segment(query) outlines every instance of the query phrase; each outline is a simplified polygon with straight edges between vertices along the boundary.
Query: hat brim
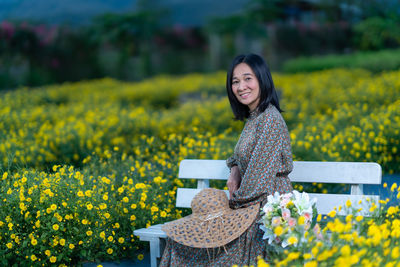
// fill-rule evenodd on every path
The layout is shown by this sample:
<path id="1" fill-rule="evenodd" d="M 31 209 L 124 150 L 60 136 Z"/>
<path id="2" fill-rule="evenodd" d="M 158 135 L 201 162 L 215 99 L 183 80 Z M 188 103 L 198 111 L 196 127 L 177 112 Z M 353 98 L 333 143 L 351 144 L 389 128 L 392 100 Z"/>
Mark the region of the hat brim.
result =
<path id="1" fill-rule="evenodd" d="M 198 248 L 210 248 L 223 246 L 234 240 L 244 233 L 254 221 L 260 210 L 260 205 L 256 204 L 245 208 L 235 209 L 227 209 L 220 215 L 208 220 L 202 219 L 192 214 L 177 220 L 167 223 L 162 226 L 162 230 L 166 233 L 168 237 L 181 244 L 186 246 Z"/>

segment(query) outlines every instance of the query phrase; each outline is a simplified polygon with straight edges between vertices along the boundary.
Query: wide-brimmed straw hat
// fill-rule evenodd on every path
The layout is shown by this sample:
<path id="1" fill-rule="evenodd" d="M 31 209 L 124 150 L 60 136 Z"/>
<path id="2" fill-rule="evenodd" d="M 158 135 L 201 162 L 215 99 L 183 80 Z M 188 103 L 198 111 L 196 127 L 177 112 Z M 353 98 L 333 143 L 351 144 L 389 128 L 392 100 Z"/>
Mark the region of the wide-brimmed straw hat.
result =
<path id="1" fill-rule="evenodd" d="M 239 209 L 231 209 L 225 192 L 217 189 L 207 188 L 196 194 L 191 203 L 192 214 L 177 220 L 164 224 L 162 230 L 166 233 L 168 237 L 183 245 L 198 248 L 211 248 L 223 246 L 237 238 L 253 223 L 260 209 L 259 204 Z"/>

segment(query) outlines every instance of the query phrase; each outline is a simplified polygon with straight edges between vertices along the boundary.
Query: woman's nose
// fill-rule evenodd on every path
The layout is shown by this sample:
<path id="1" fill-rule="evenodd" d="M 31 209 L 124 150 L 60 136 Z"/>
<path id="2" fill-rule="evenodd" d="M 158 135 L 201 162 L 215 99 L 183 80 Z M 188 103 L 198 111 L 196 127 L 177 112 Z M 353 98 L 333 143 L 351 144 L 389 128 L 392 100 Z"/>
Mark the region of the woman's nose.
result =
<path id="1" fill-rule="evenodd" d="M 245 83 L 242 81 L 240 81 L 238 86 L 238 90 L 243 90 L 245 87 Z"/>

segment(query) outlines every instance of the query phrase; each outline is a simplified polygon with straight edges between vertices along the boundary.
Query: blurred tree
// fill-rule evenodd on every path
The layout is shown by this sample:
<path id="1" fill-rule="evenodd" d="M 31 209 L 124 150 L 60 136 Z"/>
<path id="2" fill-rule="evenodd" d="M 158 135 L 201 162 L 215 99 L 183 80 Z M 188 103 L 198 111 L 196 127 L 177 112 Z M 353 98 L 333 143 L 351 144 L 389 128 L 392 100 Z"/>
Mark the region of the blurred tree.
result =
<path id="1" fill-rule="evenodd" d="M 158 4 L 156 0 L 140 0 L 137 4 L 137 12 L 125 14 L 105 14 L 94 18 L 90 31 L 90 35 L 94 42 L 99 43 L 102 48 L 110 49 L 116 49 L 118 54 L 117 69 L 114 74 L 117 78 L 126 79 L 126 74 L 124 70 L 131 59 L 136 57 L 137 67 L 136 72 L 137 78 L 154 74 L 151 61 L 152 53 L 154 50 L 154 38 L 161 33 L 162 28 L 166 26 L 168 14 L 167 10 L 162 8 L 158 8 Z"/>
<path id="2" fill-rule="evenodd" d="M 364 20 L 354 26 L 354 30 L 355 34 L 354 38 L 354 42 L 357 47 L 363 50 L 378 50 L 386 48 L 392 48 L 400 46 L 400 22 L 390 18 L 375 17 L 371 17 Z"/>

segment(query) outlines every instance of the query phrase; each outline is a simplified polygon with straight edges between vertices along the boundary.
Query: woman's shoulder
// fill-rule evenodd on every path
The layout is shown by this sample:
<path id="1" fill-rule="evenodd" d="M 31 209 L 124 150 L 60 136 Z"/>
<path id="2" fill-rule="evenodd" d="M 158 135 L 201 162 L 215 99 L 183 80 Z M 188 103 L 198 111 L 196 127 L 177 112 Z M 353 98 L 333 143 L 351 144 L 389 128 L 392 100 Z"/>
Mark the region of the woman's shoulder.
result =
<path id="1" fill-rule="evenodd" d="M 283 118 L 281 114 L 278 109 L 274 105 L 270 103 L 266 109 L 262 112 L 259 114 L 258 118 L 260 122 L 264 122 L 265 123 L 269 121 L 272 123 L 277 122 L 282 122 L 283 120 Z"/>

